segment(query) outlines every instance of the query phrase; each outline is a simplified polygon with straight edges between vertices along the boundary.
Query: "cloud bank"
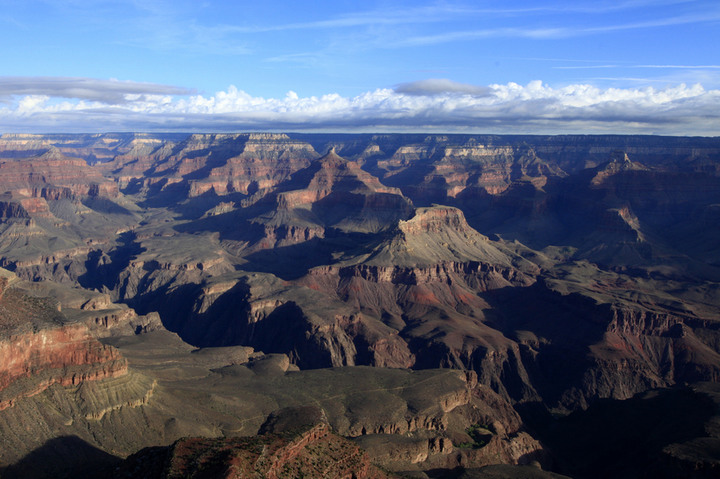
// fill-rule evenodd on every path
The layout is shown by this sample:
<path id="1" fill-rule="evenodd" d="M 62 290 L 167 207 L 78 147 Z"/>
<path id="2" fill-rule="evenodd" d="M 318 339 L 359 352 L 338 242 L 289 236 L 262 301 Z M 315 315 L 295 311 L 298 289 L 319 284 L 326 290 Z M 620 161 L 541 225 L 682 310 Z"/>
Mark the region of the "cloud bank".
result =
<path id="1" fill-rule="evenodd" d="M 75 77 L 27 77 L 15 76 L 13 77 L 0 77 L 0 99 L 12 96 L 25 95 L 37 95 L 87 100 L 113 104 L 123 104 L 144 95 L 185 95 L 194 93 L 194 90 L 178 87 L 150 83 Z"/>
<path id="2" fill-rule="evenodd" d="M 395 87 L 394 92 L 407 95 L 421 95 L 423 96 L 445 94 L 466 94 L 476 96 L 488 96 L 492 93 L 489 88 L 455 82 L 448 79 L 429 79 L 407 83 L 403 83 Z"/>
<path id="3" fill-rule="evenodd" d="M 524 86 L 515 83 L 474 86 L 443 79 L 433 79 L 401 84 L 394 88 L 381 88 L 352 97 L 329 94 L 321 96 L 301 97 L 292 91 L 282 98 L 264 98 L 254 96 L 233 86 L 212 95 L 191 94 L 187 89 L 153 84 L 83 79 L 75 84 L 69 79 L 40 78 L 21 83 L 18 79 L 0 79 L 0 97 L 5 97 L 5 104 L 0 107 L 0 129 L 6 132 L 188 131 L 333 131 L 402 132 L 406 131 L 540 134 L 595 133 L 686 135 L 720 136 L 720 90 L 706 90 L 700 85 L 681 84 L 664 88 L 598 88 L 584 83 L 555 88 L 536 80 Z"/>

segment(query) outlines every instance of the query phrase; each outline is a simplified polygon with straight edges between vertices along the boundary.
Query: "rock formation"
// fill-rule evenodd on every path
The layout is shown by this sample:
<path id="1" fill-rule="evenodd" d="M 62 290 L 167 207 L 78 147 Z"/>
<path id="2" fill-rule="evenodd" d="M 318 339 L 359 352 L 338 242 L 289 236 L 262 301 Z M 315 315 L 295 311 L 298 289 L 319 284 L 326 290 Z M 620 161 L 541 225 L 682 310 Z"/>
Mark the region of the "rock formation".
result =
<path id="1" fill-rule="evenodd" d="M 495 460 L 512 463 L 542 456 L 511 405 L 530 421 L 546 413 L 567 414 L 609 399 L 627 399 L 654 388 L 719 379 L 720 231 L 720 144 L 716 138 L 578 136 L 239 134 L 3 135 L 0 139 L 0 264 L 20 278 L 3 295 L 7 331 L 1 381 L 6 426 L 25 416 L 38 425 L 27 448 L 19 435 L 3 461 L 18 461 L 26 451 L 71 432 L 92 446 L 122 457 L 148 445 L 168 446 L 183 436 L 246 436 L 256 433 L 261 418 L 281 406 L 305 406 L 265 389 L 258 403 L 239 405 L 236 392 L 259 387 L 258 377 L 282 391 L 330 376 L 333 389 L 347 381 L 390 381 L 375 389 L 405 388 L 426 371 L 447 367 L 475 386 L 449 387 L 448 395 L 419 387 L 440 401 L 428 408 L 402 395 L 360 395 L 367 404 L 388 406 L 374 419 L 363 402 L 337 402 L 325 411 L 334 431 L 354 439 L 393 470 L 479 468 Z M 204 403 L 180 420 L 182 401 L 202 397 Z M 316 382 L 305 402 L 329 400 L 327 391 Z M 44 400 L 62 403 L 62 414 L 39 412 Z M 13 312 L 15 307 L 30 311 L 26 319 Z M 497 413 L 480 413 L 490 403 Z M 677 446 L 677 458 L 689 452 Z"/>
<path id="2" fill-rule="evenodd" d="M 68 322 L 60 311 L 60 306 L 49 299 L 30 296 L 15 287 L 8 289 L 9 278 L 0 278 L 0 330 L 2 334 L 0 341 L 0 410 L 12 408 L 18 399 L 39 394 L 54 384 L 65 386 L 78 386 L 88 381 L 94 381 L 126 375 L 128 370 L 127 362 L 116 349 L 102 344 L 92 334 L 86 324 Z"/>
<path id="3" fill-rule="evenodd" d="M 300 410 L 304 416 L 302 423 L 281 429 L 276 428 L 259 436 L 239 438 L 211 439 L 192 438 L 182 439 L 165 449 L 143 450 L 128 458 L 115 474 L 116 478 L 137 477 L 136 471 L 141 470 L 146 478 L 177 478 L 216 477 L 233 478 L 256 477 L 278 478 L 283 477 L 354 477 L 360 479 L 381 479 L 390 477 L 371 464 L 369 457 L 349 440 L 333 434 L 327 422 L 320 420 L 307 423 L 307 410 Z"/>
<path id="4" fill-rule="evenodd" d="M 52 147 L 47 151 L 35 157 L 0 161 L 0 190 L 7 191 L 33 198 L 43 198 L 47 200 L 67 199 L 80 196 L 101 196 L 112 197 L 118 194 L 117 185 L 92 168 L 83 159 L 66 157 L 56 148 Z"/>

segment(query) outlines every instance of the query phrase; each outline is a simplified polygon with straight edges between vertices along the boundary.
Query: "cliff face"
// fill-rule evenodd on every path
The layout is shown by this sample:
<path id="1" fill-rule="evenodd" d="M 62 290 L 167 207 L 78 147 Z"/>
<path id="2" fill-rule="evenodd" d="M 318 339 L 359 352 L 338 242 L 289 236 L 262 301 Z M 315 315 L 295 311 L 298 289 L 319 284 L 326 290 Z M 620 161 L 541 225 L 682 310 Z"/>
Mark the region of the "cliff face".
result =
<path id="1" fill-rule="evenodd" d="M 43 218 L 49 218 L 53 215 L 50 212 L 47 202 L 44 198 L 40 197 L 29 198 L 20 196 L 12 193 L 5 193 L 0 201 L 0 218 L 6 220 L 10 219 Z"/>
<path id="2" fill-rule="evenodd" d="M 567 279 L 554 281 L 551 288 L 533 283 L 540 270 L 502 243 L 493 243 L 468 227 L 456 209 L 439 208 L 420 211 L 415 219 L 399 223 L 398 237 L 380 245 L 378 249 L 346 264 L 313 268 L 294 284 L 311 289 L 312 293 L 293 289 L 286 283 L 269 281 L 270 275 L 254 275 L 240 281 L 193 289 L 170 290 L 174 309 L 164 309 L 169 325 L 200 344 L 247 344 L 264 351 L 286 354 L 302 368 L 364 364 L 422 368 L 443 366 L 476 370 L 483 384 L 490 385 L 510 400 L 527 401 L 543 399 L 549 406 L 570 409 L 602 397 L 625 398 L 648 388 L 672 384 L 677 381 L 715 380 L 717 355 L 711 342 L 716 326 L 711 320 L 694 321 L 690 315 L 679 315 L 659 307 L 653 310 L 634 308 L 620 293 L 630 297 L 644 291 L 652 291 L 655 286 L 629 282 L 613 275 L 590 281 L 600 271 L 584 272 L 582 265 L 563 274 Z M 594 303 L 593 296 L 603 293 L 605 303 L 618 303 L 612 308 Z M 561 368 L 563 375 L 553 371 L 570 358 L 573 366 Z M 583 290 L 566 298 L 567 288 Z M 641 300 L 647 305 L 662 298 L 652 297 Z M 433 255 L 422 257 L 423 247 Z"/>
<path id="3" fill-rule="evenodd" d="M 20 159 L 4 160 L 0 161 L 0 190 L 13 192 L 17 194 L 32 198 L 43 198 L 47 200 L 54 200 L 65 199 L 80 196 L 99 196 L 112 197 L 118 195 L 118 188 L 114 182 L 104 177 L 88 165 L 84 160 L 66 157 L 57 149 L 53 148 L 38 156 Z"/>
<path id="4" fill-rule="evenodd" d="M 131 328 L 130 323 L 144 324 L 145 320 L 136 316 L 131 310 L 122 312 L 105 309 L 111 305 L 92 299 L 75 306 L 84 311 L 85 321 L 69 321 L 61 311 L 63 302 L 67 305 L 71 302 L 30 294 L 22 288 L 29 287 L 12 276 L 0 278 L 0 410 L 12 408 L 19 399 L 37 395 L 54 385 L 79 387 L 83 383 L 121 377 L 128 373 L 128 363 L 115 348 L 102 344 L 97 338 L 101 330 Z M 90 311 L 98 311 L 96 315 Z"/>
<path id="5" fill-rule="evenodd" d="M 487 306 L 477 293 L 500 288 L 531 285 L 539 269 L 532 263 L 472 230 L 458 209 L 438 207 L 420 210 L 410 221 L 400 221 L 393 236 L 377 245 L 372 251 L 340 264 L 314 267 L 291 284 L 279 281 L 271 275 L 236 275 L 216 284 L 208 278 L 209 269 L 163 274 L 158 270 L 149 274 L 144 263 L 136 261 L 121 275 L 124 293 L 137 299 L 140 292 L 146 299 L 135 304 L 144 312 L 158 307 L 169 327 L 197 344 L 247 344 L 266 352 L 285 353 L 303 367 L 316 367 L 367 364 L 409 367 L 417 363 L 413 348 L 425 351 L 430 340 L 424 323 L 436 325 L 444 332 L 431 341 L 449 345 L 453 359 L 430 357 L 419 359 L 423 367 L 470 364 L 467 359 L 478 346 L 493 344 L 503 349 L 511 345 L 496 332 L 481 324 L 481 310 Z M 206 284 L 196 287 L 183 285 L 191 276 Z M 484 339 L 459 340 L 457 335 L 478 334 Z M 443 325 L 441 317 L 456 317 L 456 323 Z M 142 284 L 143 292 L 129 289 Z"/>
<path id="6" fill-rule="evenodd" d="M 451 203 L 457 200 L 495 196 L 504 192 L 517 180 L 530 180 L 536 185 L 541 187 L 550 179 L 568 176 L 559 165 L 541 159 L 536 152 L 537 147 L 530 146 L 525 142 L 497 142 L 497 138 L 479 137 L 453 137 L 431 136 L 423 139 L 422 143 L 397 148 L 390 158 L 378 160 L 375 166 L 377 174 L 387 183 L 400 187 L 416 204 L 427 205 L 431 202 Z"/>
<path id="7" fill-rule="evenodd" d="M 358 476 L 376 470 L 370 463 L 425 469 L 504 462 L 516 463 L 543 457 L 539 444 L 523 430 L 520 419 L 509 404 L 485 386 L 479 385 L 473 373 L 443 370 L 412 371 L 392 368 L 343 368 L 302 371 L 290 367 L 286 357 L 259 353 L 245 347 L 194 349 L 166 331 L 160 330 L 106 339 L 126 354 L 131 368 L 126 375 L 65 386 L 56 383 L 34 395 L 19 397 L 13 407 L 0 411 L 0 433 L 4 441 L 0 461 L 14 464 L 2 473 L 32 478 L 44 469 L 49 474 L 81 475 L 91 463 L 96 472 L 109 465 L 118 472 L 117 458 L 88 454 L 94 447 L 122 456 L 150 445 L 169 445 L 181 438 L 200 436 L 219 439 L 183 440 L 170 447 L 159 462 L 151 459 L 154 451 L 143 451 L 130 459 L 130 473 L 151 478 L 155 465 L 188 474 L 211 470 L 220 475 L 214 467 L 241 465 L 248 471 L 302 470 L 334 477 L 351 468 Z M 459 445 L 472 440 L 464 431 L 474 424 L 485 425 L 488 445 L 478 450 Z M 288 406 L 299 412 L 274 414 L 263 425 L 263 420 L 271 411 Z M 389 461 L 378 449 L 380 443 L 397 452 Z M 359 451 L 357 445 L 369 442 L 373 452 L 370 457 Z M 233 439 L 238 435 L 252 435 L 259 431 L 264 437 Z M 341 435 L 354 437 L 354 443 L 328 432 L 329 428 Z M 86 309 L 87 314 L 97 315 L 99 310 Z M 323 419 L 319 429 L 313 418 Z M 78 436 L 74 441 L 62 435 Z M 262 447 L 244 448 L 248 444 Z"/>
<path id="8" fill-rule="evenodd" d="M 12 407 L 18 398 L 36 395 L 55 383 L 64 386 L 76 386 L 88 381 L 93 381 L 121 376 L 127 373 L 127 363 L 114 348 L 103 345 L 92 337 L 86 326 L 73 326 L 5 337 L 0 344 L 0 359 L 3 365 L 0 371 L 0 410 Z"/>
<path id="9" fill-rule="evenodd" d="M 0 134 L 0 158 L 26 158 L 42 154 L 50 149 L 56 149 L 64 155 L 83 159 L 89 164 L 106 162 L 119 155 L 127 154 L 138 145 L 157 146 L 167 142 L 176 141 L 185 138 L 187 134 L 156 134 L 132 133 L 107 133 L 101 134 Z"/>
<path id="10" fill-rule="evenodd" d="M 112 162 L 102 165 L 102 170 L 116 179 L 122 188 L 131 191 L 141 190 L 154 192 L 166 191 L 170 194 L 177 194 L 176 190 L 185 197 L 195 197 L 211 192 L 217 195 L 236 193 L 248 196 L 265 191 L 286 179 L 294 172 L 308 165 L 308 160 L 317 155 L 309 144 L 292 140 L 285 134 L 249 134 L 203 135 L 195 134 L 175 144 L 161 144 L 152 149 L 144 145 L 138 145 L 126 154 L 116 156 Z"/>
<path id="11" fill-rule="evenodd" d="M 298 171 L 274 193 L 269 195 L 261 201 L 267 211 L 250 219 L 251 224 L 261 226 L 264 233 L 261 238 L 255 238 L 247 251 L 251 253 L 266 249 L 295 245 L 326 236 L 326 231 L 338 230 L 344 233 L 375 233 L 387 229 L 397 220 L 407 218 L 412 208 L 410 201 L 405 198 L 398 189 L 386 187 L 375 177 L 362 170 L 359 164 L 340 157 L 333 150 L 307 167 Z"/>
<path id="12" fill-rule="evenodd" d="M 123 202 L 116 183 L 112 179 L 106 178 L 82 159 L 66 156 L 53 146 L 36 156 L 7 158 L 0 159 L 0 247 L 0 265 L 14 269 L 28 279 L 50 278 L 63 281 L 76 281 L 78 276 L 82 274 L 83 264 L 94 243 L 109 243 L 119 229 L 123 228 L 132 217 L 132 213 L 116 202 Z"/>
<path id="13" fill-rule="evenodd" d="M 119 477 L 141 470 L 146 477 L 206 477 L 202 474 L 216 477 L 243 477 L 254 474 L 264 477 L 308 476 L 313 477 L 380 477 L 376 464 L 386 471 L 421 471 L 470 467 L 501 463 L 518 464 L 546 458 L 538 442 L 523 431 L 519 417 L 510 406 L 486 387 L 478 386 L 474 375 L 455 372 L 428 371 L 415 379 L 406 372 L 367 368 L 296 373 L 306 386 L 300 394 L 312 393 L 317 401 L 311 405 L 285 407 L 271 412 L 254 437 L 230 437 L 213 439 L 185 438 L 166 448 L 146 449 L 129 457 L 118 470 Z M 345 393 L 344 397 L 313 392 L 318 380 L 329 381 Z M 482 430 L 483 439 L 469 437 L 468 431 Z M 275 392 L 285 386 L 275 380 Z M 361 377 L 368 383 L 356 384 Z"/>
<path id="14" fill-rule="evenodd" d="M 267 191 L 289 177 L 293 173 L 309 164 L 308 160 L 316 156 L 315 150 L 305 143 L 291 140 L 287 135 L 253 134 L 247 136 L 241 153 L 228 159 L 224 165 L 215 167 L 210 170 L 206 179 L 193 180 L 191 184 L 190 196 L 196 196 L 212 189 L 216 194 L 220 195 L 237 192 L 247 195 L 251 195 L 261 191 Z"/>

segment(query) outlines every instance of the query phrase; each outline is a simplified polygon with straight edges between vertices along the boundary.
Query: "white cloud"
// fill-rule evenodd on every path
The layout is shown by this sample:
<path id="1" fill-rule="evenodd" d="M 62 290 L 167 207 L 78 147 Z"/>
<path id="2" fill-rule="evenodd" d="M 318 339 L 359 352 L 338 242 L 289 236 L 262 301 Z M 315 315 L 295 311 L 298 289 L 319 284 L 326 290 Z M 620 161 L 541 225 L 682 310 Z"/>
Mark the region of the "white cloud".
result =
<path id="1" fill-rule="evenodd" d="M 7 132 L 22 131 L 50 132 L 89 131 L 226 131 L 260 130 L 325 131 L 422 131 L 553 134 L 572 133 L 630 133 L 680 135 L 720 135 L 720 90 L 705 90 L 700 84 L 692 85 L 680 84 L 665 88 L 599 88 L 592 85 L 578 84 L 555 88 L 537 81 L 522 85 L 513 83 L 478 86 L 463 84 L 444 79 L 431 79 L 399 85 L 396 89 L 377 89 L 352 97 L 344 97 L 334 93 L 321 96 L 301 97 L 291 90 L 282 98 L 257 97 L 232 86 L 211 96 L 197 95 L 179 96 L 166 92 L 125 92 L 116 104 L 107 102 L 113 95 L 90 95 L 80 91 L 76 100 L 52 101 L 58 92 L 53 90 L 44 95 L 36 87 L 33 94 L 19 97 L 0 108 L 0 129 Z"/>
<path id="2" fill-rule="evenodd" d="M 16 111 L 19 115 L 23 115 L 32 114 L 32 113 L 42 111 L 44 106 L 50 97 L 46 95 L 29 95 L 20 99 L 18 103 Z"/>

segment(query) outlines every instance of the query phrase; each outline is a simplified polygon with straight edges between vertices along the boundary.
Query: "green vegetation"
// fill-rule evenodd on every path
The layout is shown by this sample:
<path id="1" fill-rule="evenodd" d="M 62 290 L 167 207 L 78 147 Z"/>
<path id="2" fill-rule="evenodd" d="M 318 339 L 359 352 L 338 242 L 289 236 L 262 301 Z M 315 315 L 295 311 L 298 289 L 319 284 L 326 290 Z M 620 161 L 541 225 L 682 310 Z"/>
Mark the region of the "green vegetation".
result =
<path id="1" fill-rule="evenodd" d="M 472 440 L 472 442 L 464 442 L 455 446 L 459 448 L 474 449 L 479 449 L 487 445 L 490 438 L 494 433 L 491 426 L 482 424 L 473 424 L 464 431 Z"/>

